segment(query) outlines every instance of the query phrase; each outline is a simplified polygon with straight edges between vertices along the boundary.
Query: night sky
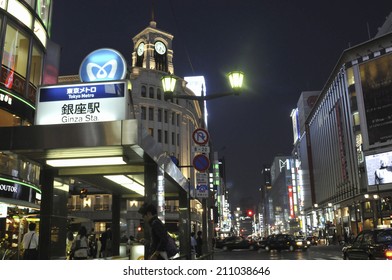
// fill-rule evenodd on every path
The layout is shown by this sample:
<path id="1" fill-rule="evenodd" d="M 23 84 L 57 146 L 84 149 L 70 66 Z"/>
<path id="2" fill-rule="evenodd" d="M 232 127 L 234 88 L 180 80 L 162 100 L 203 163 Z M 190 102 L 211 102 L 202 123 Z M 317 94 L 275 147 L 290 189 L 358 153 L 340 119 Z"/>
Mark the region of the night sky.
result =
<path id="1" fill-rule="evenodd" d="M 258 190 L 263 183 L 261 171 L 264 164 L 270 165 L 275 156 L 291 154 L 293 140 L 290 113 L 295 107 L 302 91 L 322 89 L 343 51 L 373 37 L 392 10 L 392 0 L 369 1 L 357 0 L 302 1 L 284 0 L 161 0 L 154 3 L 154 14 L 158 29 L 173 33 L 174 67 L 176 76 L 204 75 L 206 80 L 207 95 L 228 91 L 229 86 L 224 73 L 237 69 L 244 71 L 246 75 L 246 88 L 241 96 L 232 96 L 208 101 L 209 131 L 215 150 L 226 159 L 226 182 L 230 189 L 232 206 L 252 207 L 258 200 Z M 87 54 L 99 48 L 112 48 L 118 50 L 131 63 L 131 55 L 133 48 L 132 38 L 150 24 L 152 1 L 118 0 L 55 0 L 52 22 L 52 40 L 62 47 L 60 75 L 78 74 L 80 63 Z"/>

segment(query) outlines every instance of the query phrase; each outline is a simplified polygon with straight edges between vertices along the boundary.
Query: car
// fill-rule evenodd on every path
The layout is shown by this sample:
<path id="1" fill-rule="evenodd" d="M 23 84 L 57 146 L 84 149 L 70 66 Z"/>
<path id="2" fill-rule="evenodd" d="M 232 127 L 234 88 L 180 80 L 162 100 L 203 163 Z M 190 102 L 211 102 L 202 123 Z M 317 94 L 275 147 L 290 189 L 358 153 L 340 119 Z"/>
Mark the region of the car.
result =
<path id="1" fill-rule="evenodd" d="M 281 250 L 285 250 L 294 251 L 300 249 L 304 251 L 309 247 L 306 241 L 307 240 L 305 240 L 301 238 L 297 238 L 293 235 L 289 234 L 275 234 L 267 237 L 265 241 L 263 246 L 266 251 L 276 250 L 280 251 Z"/>
<path id="2" fill-rule="evenodd" d="M 267 237 L 262 237 L 264 238 L 259 239 L 258 243 L 258 247 L 263 248 L 261 249 L 265 249 L 265 248 Z"/>
<path id="3" fill-rule="evenodd" d="M 249 240 L 240 236 L 229 236 L 231 237 L 227 237 L 222 240 L 217 240 L 215 246 L 217 248 L 222 249 L 225 251 L 230 251 L 234 249 L 244 249 L 255 250 L 259 248 L 256 241 L 250 240 Z"/>
<path id="4" fill-rule="evenodd" d="M 377 259 L 392 260 L 392 228 L 384 228 L 380 229 L 374 229 L 364 230 L 359 233 L 352 243 L 347 245 L 342 248 L 342 256 L 344 260 L 370 259 L 371 260 Z"/>
<path id="5" fill-rule="evenodd" d="M 307 242 L 308 240 L 308 245 L 310 242 L 310 245 L 315 246 L 319 245 L 318 244 L 318 240 L 316 236 L 309 236 L 307 237 L 306 238 Z"/>

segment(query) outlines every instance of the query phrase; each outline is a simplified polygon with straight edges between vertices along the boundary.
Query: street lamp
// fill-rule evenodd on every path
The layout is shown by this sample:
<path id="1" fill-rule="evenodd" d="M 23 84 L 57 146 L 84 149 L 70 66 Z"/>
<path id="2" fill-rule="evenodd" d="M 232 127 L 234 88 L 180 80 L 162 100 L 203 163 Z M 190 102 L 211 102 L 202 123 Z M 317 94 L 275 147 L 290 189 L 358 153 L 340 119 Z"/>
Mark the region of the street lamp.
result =
<path id="1" fill-rule="evenodd" d="M 177 80 L 176 76 L 170 74 L 166 75 L 161 78 L 164 95 L 164 99 L 167 100 L 175 98 L 180 99 L 194 100 L 198 101 L 201 111 L 201 127 L 204 127 L 204 103 L 205 101 L 222 97 L 234 95 L 239 95 L 242 88 L 244 77 L 243 72 L 239 71 L 233 71 L 227 74 L 232 90 L 231 92 L 226 92 L 209 95 L 204 95 L 204 91 L 202 87 L 201 92 L 201 96 L 192 95 L 174 94 L 175 86 Z M 202 202 L 203 208 L 203 217 L 202 221 L 203 227 L 203 239 L 207 241 L 203 243 L 208 249 L 208 230 L 209 224 L 207 215 L 209 214 L 208 207 L 209 202 L 204 197 Z M 188 212 L 190 209 L 188 206 Z"/>
<path id="2" fill-rule="evenodd" d="M 233 91 L 231 92 L 227 92 L 210 95 L 206 96 L 203 91 L 201 96 L 188 95 L 184 95 L 174 94 L 174 91 L 177 78 L 173 75 L 166 75 L 161 78 L 163 88 L 165 96 L 165 100 L 176 98 L 183 99 L 203 101 L 233 95 L 239 95 L 243 85 L 244 76 L 243 72 L 239 71 L 233 71 L 227 74 L 229 79 L 231 87 Z"/>

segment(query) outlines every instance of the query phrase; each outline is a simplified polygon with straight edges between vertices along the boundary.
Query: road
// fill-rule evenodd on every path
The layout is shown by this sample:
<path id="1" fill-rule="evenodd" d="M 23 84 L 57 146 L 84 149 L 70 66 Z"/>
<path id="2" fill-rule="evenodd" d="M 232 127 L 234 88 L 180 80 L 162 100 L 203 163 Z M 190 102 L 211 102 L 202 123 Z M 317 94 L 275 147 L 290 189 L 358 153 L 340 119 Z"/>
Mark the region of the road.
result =
<path id="1" fill-rule="evenodd" d="M 342 247 L 338 245 L 324 246 L 326 245 L 321 245 L 317 246 L 311 246 L 308 250 L 304 251 L 298 251 L 292 252 L 284 250 L 279 252 L 274 250 L 270 252 L 265 251 L 264 249 L 260 249 L 257 251 L 242 250 L 224 251 L 217 249 L 214 254 L 214 259 L 217 260 L 342 260 L 341 251 Z"/>

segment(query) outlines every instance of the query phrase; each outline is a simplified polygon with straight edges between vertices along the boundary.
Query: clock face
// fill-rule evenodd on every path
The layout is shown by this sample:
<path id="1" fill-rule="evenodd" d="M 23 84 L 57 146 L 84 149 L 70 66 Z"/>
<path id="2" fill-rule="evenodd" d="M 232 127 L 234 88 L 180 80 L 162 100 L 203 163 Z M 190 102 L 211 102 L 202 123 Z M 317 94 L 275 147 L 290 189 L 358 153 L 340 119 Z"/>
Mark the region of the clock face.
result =
<path id="1" fill-rule="evenodd" d="M 155 49 L 157 53 L 162 55 L 163 54 L 166 52 L 166 46 L 161 41 L 157 41 L 155 44 Z"/>
<path id="2" fill-rule="evenodd" d="M 145 44 L 143 42 L 141 43 L 140 43 L 137 49 L 137 52 L 138 56 L 142 56 L 144 52 L 144 48 Z"/>

